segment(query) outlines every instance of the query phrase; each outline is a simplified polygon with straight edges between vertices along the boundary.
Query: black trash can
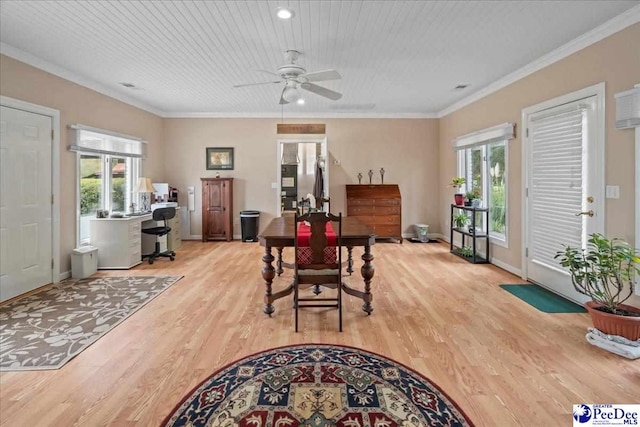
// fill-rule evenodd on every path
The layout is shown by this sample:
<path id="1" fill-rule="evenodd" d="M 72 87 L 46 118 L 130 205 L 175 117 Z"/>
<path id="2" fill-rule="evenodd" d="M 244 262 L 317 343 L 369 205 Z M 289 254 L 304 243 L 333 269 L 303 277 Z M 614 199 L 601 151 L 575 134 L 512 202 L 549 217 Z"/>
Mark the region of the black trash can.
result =
<path id="1" fill-rule="evenodd" d="M 259 218 L 260 214 L 259 211 L 251 210 L 240 211 L 241 224 L 242 236 L 242 242 L 258 242 Z"/>

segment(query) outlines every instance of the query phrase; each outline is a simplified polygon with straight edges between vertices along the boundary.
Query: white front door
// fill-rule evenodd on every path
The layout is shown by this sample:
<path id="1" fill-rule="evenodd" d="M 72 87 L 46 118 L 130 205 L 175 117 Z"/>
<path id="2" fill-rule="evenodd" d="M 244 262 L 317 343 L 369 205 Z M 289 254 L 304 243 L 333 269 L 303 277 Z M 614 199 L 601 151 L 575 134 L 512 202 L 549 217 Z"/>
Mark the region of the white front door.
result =
<path id="1" fill-rule="evenodd" d="M 602 233 L 604 226 L 603 173 L 604 153 L 600 127 L 602 120 L 598 96 L 590 96 L 553 106 L 531 111 L 524 115 L 527 132 L 525 144 L 526 249 L 526 279 L 539 284 L 569 299 L 579 303 L 587 302 L 589 298 L 577 292 L 571 283 L 570 276 L 554 257 L 566 245 L 581 248 L 586 247 L 588 235 L 595 232 Z"/>
<path id="2" fill-rule="evenodd" d="M 53 282 L 52 219 L 52 121 L 51 117 L 2 106 L 0 112 L 0 278 L 0 301 L 6 300 L 44 285 Z"/>

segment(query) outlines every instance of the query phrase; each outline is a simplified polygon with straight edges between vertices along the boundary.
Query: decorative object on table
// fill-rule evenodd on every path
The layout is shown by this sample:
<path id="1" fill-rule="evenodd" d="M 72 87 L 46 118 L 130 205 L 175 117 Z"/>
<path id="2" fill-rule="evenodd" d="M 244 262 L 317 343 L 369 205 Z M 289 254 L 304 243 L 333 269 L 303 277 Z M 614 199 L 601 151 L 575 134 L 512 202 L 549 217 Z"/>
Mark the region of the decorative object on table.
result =
<path id="1" fill-rule="evenodd" d="M 369 183 L 372 184 L 372 180 L 373 174 L 374 174 L 372 170 L 369 170 L 368 174 L 369 178 Z"/>
<path id="2" fill-rule="evenodd" d="M 585 307 L 590 314 L 595 327 L 606 334 L 621 336 L 634 341 L 640 339 L 640 308 L 622 304 L 634 294 L 635 284 L 635 275 L 640 273 L 640 254 L 637 249 L 633 248 L 624 240 L 617 238 L 610 239 L 599 233 L 595 233 L 590 235 L 586 249 L 576 248 L 566 245 L 564 251 L 558 251 L 555 257 L 563 267 L 568 268 L 573 286 L 576 291 L 593 299 L 585 304 Z"/>
<path id="3" fill-rule="evenodd" d="M 586 313 L 586 311 L 582 306 L 572 302 L 540 286 L 527 283 L 521 284 L 502 284 L 498 286 L 523 301 L 541 311 L 547 313 Z"/>
<path id="4" fill-rule="evenodd" d="M 0 356 L 0 371 L 36 370 L 57 369 L 61 367 L 74 357 L 180 279 L 183 276 L 122 276 L 89 278 L 78 280 L 66 280 L 53 287 L 9 303 L 0 307 L 0 315 L 3 327 L 0 331 L 0 341 L 2 345 Z"/>
<path id="5" fill-rule="evenodd" d="M 361 183 L 361 181 L 363 177 L 362 173 L 359 172 L 357 176 L 359 183 L 360 185 Z"/>
<path id="6" fill-rule="evenodd" d="M 141 177 L 138 180 L 135 190 L 136 193 L 141 194 L 142 203 L 141 206 L 143 212 L 150 211 L 149 194 L 156 191 L 152 184 L 151 178 Z"/>
<path id="7" fill-rule="evenodd" d="M 454 194 L 454 196 L 455 204 L 459 206 L 463 204 L 464 200 L 464 196 L 460 191 L 461 187 L 466 183 L 466 178 L 462 177 L 453 177 L 450 186 L 456 189 L 456 194 Z"/>
<path id="8" fill-rule="evenodd" d="M 233 425 L 280 426 L 403 426 L 470 426 L 474 425 L 453 400 L 435 384 L 420 374 L 388 358 L 356 348 L 333 345 L 306 344 L 272 349 L 246 357 L 217 371 L 187 395 L 163 422 L 163 426 L 222 425 L 233 416 Z"/>
<path id="9" fill-rule="evenodd" d="M 384 176 L 385 172 L 384 168 L 381 168 L 380 170 L 381 180 L 381 184 L 384 184 Z"/>
<path id="10" fill-rule="evenodd" d="M 206 147 L 206 170 L 234 170 L 234 147 Z"/>

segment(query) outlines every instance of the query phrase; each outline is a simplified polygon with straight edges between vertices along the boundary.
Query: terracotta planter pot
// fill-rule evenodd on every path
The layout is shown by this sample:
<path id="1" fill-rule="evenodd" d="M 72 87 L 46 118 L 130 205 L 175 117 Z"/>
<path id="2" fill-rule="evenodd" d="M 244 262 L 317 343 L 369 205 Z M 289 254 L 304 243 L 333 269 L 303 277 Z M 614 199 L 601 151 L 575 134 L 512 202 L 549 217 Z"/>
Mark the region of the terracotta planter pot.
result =
<path id="1" fill-rule="evenodd" d="M 458 205 L 463 205 L 464 199 L 464 195 L 462 194 L 455 194 L 454 196 L 455 200 L 455 204 Z"/>
<path id="2" fill-rule="evenodd" d="M 602 305 L 594 301 L 590 301 L 583 304 L 591 316 L 594 327 L 603 332 L 610 335 L 616 335 L 621 336 L 633 341 L 640 339 L 640 317 L 621 316 L 608 313 L 594 309 Z M 622 304 L 619 307 L 628 311 L 640 313 L 640 309 Z"/>

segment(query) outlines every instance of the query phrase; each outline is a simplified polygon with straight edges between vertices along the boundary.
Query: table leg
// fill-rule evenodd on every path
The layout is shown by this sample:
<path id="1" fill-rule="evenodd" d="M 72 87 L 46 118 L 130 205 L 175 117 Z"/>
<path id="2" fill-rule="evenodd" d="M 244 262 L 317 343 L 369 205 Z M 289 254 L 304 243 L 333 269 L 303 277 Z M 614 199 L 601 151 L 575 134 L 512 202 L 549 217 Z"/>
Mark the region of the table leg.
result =
<path id="1" fill-rule="evenodd" d="M 342 284 L 343 291 L 347 294 L 361 298 L 364 302 L 362 309 L 368 314 L 371 314 L 373 307 L 371 303 L 373 298 L 371 291 L 371 281 L 375 273 L 375 269 L 372 263 L 374 257 L 371 252 L 371 247 L 368 245 L 364 247 L 364 254 L 361 256 L 364 263 L 360 270 L 365 283 L 364 292 L 350 287 L 344 281 Z"/>
<path id="2" fill-rule="evenodd" d="M 348 259 L 347 268 L 346 270 L 349 274 L 350 276 L 353 272 L 353 259 L 352 255 L 353 247 L 351 246 L 347 246 L 348 255 Z"/>
<path id="3" fill-rule="evenodd" d="M 266 291 L 264 299 L 265 305 L 263 309 L 264 313 L 270 316 L 276 310 L 272 304 L 274 300 L 272 292 L 272 283 L 275 276 L 275 270 L 271 263 L 275 260 L 271 252 L 272 250 L 270 246 L 265 246 L 265 253 L 262 259 L 264 264 L 262 270 L 262 276 L 265 282 L 266 287 Z"/>
<path id="4" fill-rule="evenodd" d="M 361 268 L 361 273 L 364 279 L 365 285 L 364 293 L 362 297 L 364 301 L 363 307 L 363 311 L 367 312 L 369 316 L 373 310 L 373 307 L 371 303 L 372 299 L 371 288 L 371 281 L 375 273 L 375 269 L 371 262 L 373 261 L 374 257 L 371 252 L 371 248 L 370 245 L 364 245 L 364 253 L 362 257 L 364 264 Z"/>
<path id="5" fill-rule="evenodd" d="M 276 273 L 279 277 L 283 272 L 283 260 L 282 256 L 283 252 L 283 247 L 279 247 L 275 249 L 277 249 L 278 257 L 276 267 L 277 265 L 276 271 Z"/>

